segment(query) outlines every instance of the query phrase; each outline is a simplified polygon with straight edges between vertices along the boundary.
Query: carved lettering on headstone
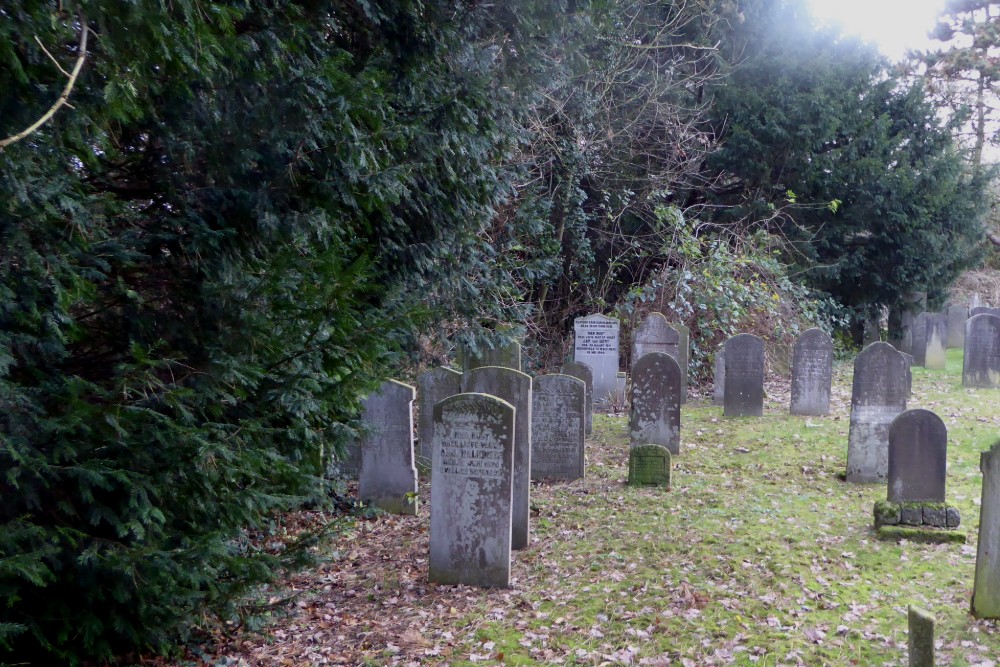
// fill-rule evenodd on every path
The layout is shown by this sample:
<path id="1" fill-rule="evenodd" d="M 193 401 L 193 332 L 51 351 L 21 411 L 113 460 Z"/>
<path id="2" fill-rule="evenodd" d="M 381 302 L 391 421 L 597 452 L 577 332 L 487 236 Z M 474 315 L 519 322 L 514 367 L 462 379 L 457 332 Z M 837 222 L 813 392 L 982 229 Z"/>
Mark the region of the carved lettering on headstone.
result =
<path id="1" fill-rule="evenodd" d="M 566 375 L 553 374 L 535 377 L 533 389 L 531 480 L 550 479 L 570 480 L 582 478 L 585 474 L 584 451 L 585 425 L 585 384 L 577 378 Z"/>
<path id="2" fill-rule="evenodd" d="M 593 395 L 595 402 L 607 402 L 609 396 L 613 396 L 617 390 L 617 376 L 619 368 L 619 346 L 620 322 L 616 319 L 599 314 L 595 314 L 575 319 L 574 325 L 575 342 L 574 353 L 574 360 L 588 365 L 593 370 Z"/>
<path id="3" fill-rule="evenodd" d="M 833 343 L 831 338 L 826 332 L 812 327 L 801 334 L 794 347 L 791 389 L 791 414 L 800 415 L 822 416 L 828 414 L 829 410 L 832 379 Z"/>

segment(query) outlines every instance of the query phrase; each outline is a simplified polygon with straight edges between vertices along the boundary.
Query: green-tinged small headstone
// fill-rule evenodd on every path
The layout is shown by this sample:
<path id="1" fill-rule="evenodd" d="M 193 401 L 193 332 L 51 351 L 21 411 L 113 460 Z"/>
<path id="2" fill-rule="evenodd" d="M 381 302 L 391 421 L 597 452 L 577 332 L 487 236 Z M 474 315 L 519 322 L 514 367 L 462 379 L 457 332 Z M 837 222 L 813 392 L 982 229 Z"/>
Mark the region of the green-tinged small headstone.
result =
<path id="1" fill-rule="evenodd" d="M 934 658 L 934 633 L 935 619 L 928 612 L 910 605 L 908 613 L 909 639 L 909 667 L 933 667 L 935 663 Z"/>
<path id="2" fill-rule="evenodd" d="M 671 472 L 671 453 L 664 447 L 653 444 L 646 444 L 631 448 L 629 458 L 629 471 L 628 484 L 632 486 L 656 486 L 669 487 Z"/>

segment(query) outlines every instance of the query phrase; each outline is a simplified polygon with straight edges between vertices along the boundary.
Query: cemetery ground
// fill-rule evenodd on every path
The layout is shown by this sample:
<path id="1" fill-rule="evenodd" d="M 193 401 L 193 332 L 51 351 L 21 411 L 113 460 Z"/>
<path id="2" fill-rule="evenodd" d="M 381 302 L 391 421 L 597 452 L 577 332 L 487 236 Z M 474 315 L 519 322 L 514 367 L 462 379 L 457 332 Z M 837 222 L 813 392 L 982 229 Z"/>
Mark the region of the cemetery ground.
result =
<path id="1" fill-rule="evenodd" d="M 674 457 L 672 490 L 627 487 L 627 416 L 595 415 L 593 436 L 587 440 L 587 478 L 576 482 L 532 484 L 532 538 L 529 548 L 513 553 L 512 588 L 498 591 L 427 583 L 429 501 L 424 497 L 417 517 L 379 515 L 355 522 L 327 544 L 321 567 L 299 573 L 266 593 L 275 601 L 291 597 L 258 632 L 214 632 L 214 641 L 189 649 L 186 664 L 233 665 L 519 665 L 906 665 L 907 605 L 922 606 L 937 617 L 938 665 L 1000 665 L 1000 623 L 970 617 L 981 484 L 978 454 L 1000 438 L 1000 392 L 961 387 L 961 350 L 950 350 L 946 371 L 913 368 L 914 393 L 907 405 L 936 411 L 949 428 L 947 501 L 960 509 L 965 545 L 878 541 L 873 528 L 872 503 L 886 497 L 886 486 L 845 484 L 851 362 L 836 363 L 831 414 L 825 417 L 790 417 L 787 386 L 768 384 L 764 417 L 725 419 L 707 396 L 696 396 L 683 408 L 681 455 Z"/>

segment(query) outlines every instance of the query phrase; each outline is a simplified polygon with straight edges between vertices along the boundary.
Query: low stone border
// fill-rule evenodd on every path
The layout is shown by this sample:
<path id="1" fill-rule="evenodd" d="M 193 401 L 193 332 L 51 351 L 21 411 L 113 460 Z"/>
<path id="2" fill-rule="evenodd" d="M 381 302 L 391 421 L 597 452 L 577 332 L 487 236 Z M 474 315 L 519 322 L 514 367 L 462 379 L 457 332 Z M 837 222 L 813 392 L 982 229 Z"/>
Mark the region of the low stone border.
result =
<path id="1" fill-rule="evenodd" d="M 877 529 L 884 526 L 903 526 L 944 528 L 951 529 L 959 527 L 961 519 L 958 509 L 945 503 L 931 502 L 909 502 L 897 503 L 886 500 L 879 500 L 874 505 L 874 522 Z"/>
<path id="2" fill-rule="evenodd" d="M 882 525 L 877 528 L 876 533 L 879 540 L 893 541 L 906 540 L 911 542 L 934 543 L 966 543 L 967 539 L 966 533 L 953 530 L 929 529 L 931 528 L 899 525 Z"/>

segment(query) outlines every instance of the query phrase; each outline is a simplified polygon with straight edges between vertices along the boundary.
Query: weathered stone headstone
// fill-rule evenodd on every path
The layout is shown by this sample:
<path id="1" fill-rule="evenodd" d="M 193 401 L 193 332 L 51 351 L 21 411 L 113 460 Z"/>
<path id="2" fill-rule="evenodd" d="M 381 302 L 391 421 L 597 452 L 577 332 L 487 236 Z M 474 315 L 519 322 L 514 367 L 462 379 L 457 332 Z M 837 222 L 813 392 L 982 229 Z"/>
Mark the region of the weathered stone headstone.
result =
<path id="1" fill-rule="evenodd" d="M 681 405 L 687 402 L 690 353 L 690 329 L 682 323 L 676 323 L 672 325 L 677 331 L 679 335 L 678 350 L 679 354 L 676 359 L 680 368 L 681 374 Z"/>
<path id="2" fill-rule="evenodd" d="M 512 479 L 515 420 L 515 408 L 501 399 L 481 394 L 458 394 L 435 405 L 431 485 L 433 489 L 431 496 L 429 580 L 433 582 L 488 587 L 510 587 Z"/>
<path id="3" fill-rule="evenodd" d="M 920 366 L 925 366 L 926 362 L 927 342 L 927 320 L 929 313 L 925 312 L 921 312 L 916 316 L 910 329 L 911 335 L 911 348 L 910 353 L 914 358 L 915 365 Z"/>
<path id="4" fill-rule="evenodd" d="M 669 487 L 671 479 L 671 453 L 663 446 L 651 444 L 644 444 L 630 448 L 628 484 L 632 486 L 655 486 Z"/>
<path id="5" fill-rule="evenodd" d="M 535 378 L 532 390 L 532 425 L 531 480 L 547 479 L 572 480 L 585 477 L 585 460 L 584 456 L 586 387 L 583 381 L 569 375 L 551 374 Z"/>
<path id="6" fill-rule="evenodd" d="M 648 314 L 636 328 L 633 335 L 632 367 L 645 355 L 652 352 L 659 352 L 668 354 L 676 360 L 678 358 L 679 332 L 669 325 L 664 315 L 658 312 L 653 312 Z"/>
<path id="7" fill-rule="evenodd" d="M 863 347 L 870 344 L 881 340 L 881 334 L 879 318 L 877 315 L 867 315 L 863 318 L 862 327 L 862 335 Z"/>
<path id="8" fill-rule="evenodd" d="M 983 475 L 980 516 L 973 596 L 972 601 L 972 614 L 980 618 L 1000 618 L 1000 442 L 997 442 L 987 451 L 981 453 L 980 469 Z"/>
<path id="9" fill-rule="evenodd" d="M 516 408 L 512 481 L 513 492 L 511 548 L 516 550 L 527 548 L 529 541 L 530 486 L 532 459 L 532 380 L 530 376 L 509 368 L 491 366 L 472 369 L 463 375 L 463 392 L 486 394 L 502 399 Z"/>
<path id="10" fill-rule="evenodd" d="M 573 361 L 568 361 L 563 364 L 562 373 L 579 379 L 585 383 L 586 391 L 586 417 L 585 432 L 588 436 L 592 433 L 593 423 L 593 370 L 585 363 Z"/>
<path id="11" fill-rule="evenodd" d="M 618 320 L 601 314 L 596 314 L 578 318 L 574 322 L 575 343 L 574 350 L 574 360 L 588 365 L 593 370 L 593 397 L 595 402 L 607 402 L 610 395 L 614 395 L 617 389 L 617 376 L 619 368 L 619 344 L 620 324 Z"/>
<path id="12" fill-rule="evenodd" d="M 947 315 L 940 313 L 928 313 L 926 317 L 926 349 L 924 366 L 929 369 L 942 370 L 946 368 L 946 346 L 948 331 Z"/>
<path id="13" fill-rule="evenodd" d="M 505 345 L 496 347 L 479 349 L 478 353 L 474 353 L 470 348 L 464 345 L 459 346 L 457 352 L 458 362 L 466 372 L 475 368 L 490 366 L 509 368 L 518 371 L 522 371 L 521 348 L 519 342 L 513 341 Z"/>
<path id="14" fill-rule="evenodd" d="M 890 425 L 888 436 L 888 486 L 887 499 L 892 502 L 944 502 L 947 459 L 947 429 L 943 421 L 933 412 L 923 409 L 912 409 L 900 413 Z"/>
<path id="15" fill-rule="evenodd" d="M 1000 308 L 995 308 L 984 306 L 978 306 L 970 310 L 970 317 L 981 314 L 988 314 L 996 316 L 1000 316 Z"/>
<path id="16" fill-rule="evenodd" d="M 1000 317 L 988 314 L 978 314 L 968 320 L 966 326 L 962 384 L 967 387 L 988 388 L 1000 388 Z"/>
<path id="17" fill-rule="evenodd" d="M 390 380 L 383 383 L 377 393 L 369 396 L 362 401 L 365 429 L 361 442 L 361 452 L 362 462 L 359 477 L 359 499 L 364 503 L 394 514 L 417 514 L 417 474 L 414 461 L 412 405 L 416 395 L 416 388 L 394 380 Z"/>
<path id="18" fill-rule="evenodd" d="M 437 403 L 446 398 L 461 392 L 461 385 L 462 373 L 449 368 L 438 367 L 417 375 L 417 392 L 419 412 L 418 421 L 418 448 L 417 463 L 418 471 L 423 475 L 429 472 L 431 459 L 431 445 L 433 433 L 433 406 Z"/>
<path id="19" fill-rule="evenodd" d="M 877 341 L 864 349 L 855 359 L 854 368 L 846 479 L 853 483 L 866 483 L 885 482 L 888 471 L 888 434 L 890 425 L 897 415 L 905 410 L 909 392 L 906 362 L 902 354 L 887 343 Z"/>
<path id="20" fill-rule="evenodd" d="M 935 618 L 927 612 L 911 605 L 908 609 L 908 649 L 909 667 L 935 667 L 934 649 Z"/>
<path id="21" fill-rule="evenodd" d="M 632 447 L 647 444 L 665 446 L 674 456 L 680 452 L 680 371 L 677 362 L 668 354 L 655 352 L 646 355 L 633 367 L 631 391 L 630 441 Z"/>
<path id="22" fill-rule="evenodd" d="M 946 309 L 948 331 L 946 344 L 948 348 L 961 349 L 964 345 L 965 323 L 969 316 L 969 310 L 966 304 L 952 304 Z"/>
<path id="23" fill-rule="evenodd" d="M 817 328 L 811 328 L 802 333 L 798 338 L 794 347 L 791 388 L 791 414 L 799 415 L 820 416 L 828 414 L 829 410 L 832 378 L 833 344 L 831 337 L 825 332 Z"/>
<path id="24" fill-rule="evenodd" d="M 713 394 L 713 403 L 718 406 L 724 406 L 725 376 L 725 351 L 723 345 L 717 350 L 714 363 Z"/>
<path id="25" fill-rule="evenodd" d="M 357 480 L 360 473 L 362 460 L 361 455 L 361 444 L 360 440 L 353 440 L 344 444 L 342 456 L 338 457 L 336 461 L 332 463 L 332 472 L 348 480 Z"/>
<path id="26" fill-rule="evenodd" d="M 724 416 L 763 416 L 763 389 L 765 362 L 765 349 L 763 340 L 753 334 L 739 334 L 726 341 L 725 349 Z"/>
<path id="27" fill-rule="evenodd" d="M 898 330 L 890 331 L 890 339 L 899 345 L 898 350 L 913 355 L 912 342 L 913 325 L 917 314 L 926 309 L 926 292 L 913 292 L 904 295 L 902 302 L 890 315 L 898 315 L 899 322 Z"/>

